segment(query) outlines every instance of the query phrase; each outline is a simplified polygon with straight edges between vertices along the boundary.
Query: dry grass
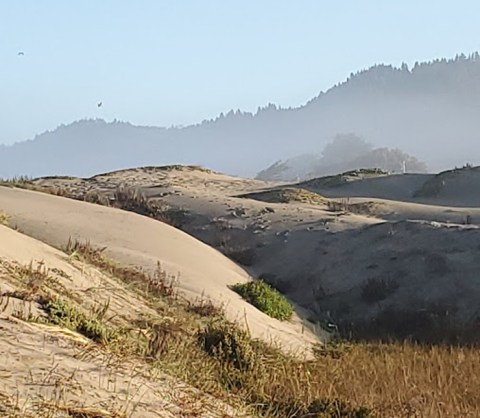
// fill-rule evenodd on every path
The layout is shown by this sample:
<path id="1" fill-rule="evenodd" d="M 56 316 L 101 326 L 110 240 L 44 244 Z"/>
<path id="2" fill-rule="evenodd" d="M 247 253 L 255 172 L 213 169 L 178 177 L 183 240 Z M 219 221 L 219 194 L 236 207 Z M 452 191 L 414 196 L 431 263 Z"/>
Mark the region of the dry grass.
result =
<path id="1" fill-rule="evenodd" d="M 77 302 L 62 291 L 63 302 L 56 304 L 53 319 L 68 324 L 97 343 L 98 347 L 110 353 L 112 364 L 135 360 L 145 364 L 153 371 L 158 369 L 180 378 L 201 390 L 242 409 L 248 408 L 259 416 L 288 418 L 301 417 L 473 417 L 480 416 L 480 351 L 472 348 L 425 346 L 410 344 L 383 344 L 341 343 L 318 350 L 315 360 L 304 360 L 283 354 L 280 350 L 261 342 L 251 339 L 248 333 L 225 321 L 217 310 L 208 308 L 208 300 L 191 305 L 176 295 L 175 286 L 164 272 L 150 275 L 139 270 L 118 266 L 104 257 L 102 249 L 97 250 L 86 244 L 70 243 L 70 256 L 92 263 L 112 274 L 142 295 L 158 313 L 157 317 L 134 323 L 128 328 L 113 325 L 105 316 L 105 306 L 80 315 L 82 322 L 91 324 L 113 338 L 94 338 L 97 334 L 75 324 L 79 317 Z M 14 282 L 24 283 L 24 288 L 33 290 L 24 294 L 25 299 L 39 299 L 53 289 L 61 290 L 50 277 L 45 266 L 28 265 L 23 267 L 15 266 L 8 270 Z M 44 404 L 36 416 L 54 417 L 63 408 L 70 408 L 73 416 L 89 416 L 73 409 L 61 399 L 52 404 Z M 25 416 L 11 405 L 9 417 Z M 214 317 L 202 317 L 195 306 L 202 312 L 211 313 Z M 103 414 L 98 417 L 119 416 Z"/>
<path id="2" fill-rule="evenodd" d="M 61 275 L 68 278 L 65 272 L 55 269 L 49 270 L 42 261 L 25 265 L 5 261 L 0 259 L 2 268 L 16 285 L 16 291 L 12 292 L 5 292 L 0 294 L 0 296 L 13 297 L 27 301 L 33 301 L 44 295 L 46 291 L 64 295 L 72 299 L 79 299 L 57 279 L 54 275 Z"/>
<path id="3" fill-rule="evenodd" d="M 172 305 L 177 304 L 181 309 L 173 320 L 167 318 L 156 323 L 142 324 L 143 332 L 117 341 L 107 348 L 121 357 L 132 355 L 139 356 L 152 365 L 184 380 L 204 391 L 234 404 L 246 405 L 260 415 L 267 417 L 363 417 L 371 416 L 390 417 L 435 417 L 439 416 L 464 417 L 480 415 L 480 352 L 472 348 L 425 346 L 410 344 L 337 344 L 334 350 L 323 350 L 315 360 L 306 361 L 286 355 L 277 349 L 252 339 L 246 334 L 236 334 L 238 328 L 219 318 L 206 324 L 180 299 L 157 291 L 155 286 L 143 284 L 153 281 L 147 276 L 137 276 L 125 268 L 113 269 L 100 252 L 76 245 L 77 255 L 120 275 L 123 281 L 137 286 L 154 306 L 158 298 L 167 298 Z M 210 331 L 214 329 L 213 344 L 205 345 Z"/>
<path id="4" fill-rule="evenodd" d="M 174 208 L 167 205 L 163 201 L 150 199 L 139 189 L 132 187 L 120 186 L 115 190 L 111 205 L 114 207 L 144 215 L 152 218 L 180 229 L 188 220 L 188 212 L 180 208 Z"/>
<path id="5" fill-rule="evenodd" d="M 328 383 L 336 397 L 342 397 L 350 394 L 351 401 L 374 406 L 375 410 L 382 416 L 457 417 L 478 416 L 480 409 L 478 390 L 480 386 L 479 365 L 480 356 L 478 350 L 461 348 L 425 347 L 405 344 L 403 345 L 354 345 L 352 349 L 338 360 L 326 358 L 316 364 L 316 377 Z"/>
<path id="6" fill-rule="evenodd" d="M 56 388 L 47 400 L 42 396 L 34 397 L 30 399 L 21 399 L 21 394 L 17 394 L 13 396 L 0 393 L 0 416 L 7 418 L 110 418 L 126 418 L 130 415 L 119 409 L 114 407 L 106 409 L 105 407 L 97 406 L 85 406 L 75 405 L 70 403 L 64 399 L 70 391 L 81 390 L 74 381 L 75 372 L 69 376 L 63 377 L 55 376 L 55 382 L 32 382 L 31 385 L 51 385 Z M 55 366 L 46 374 L 49 381 L 49 376 L 55 374 Z"/>
<path id="7" fill-rule="evenodd" d="M 127 418 L 127 415 L 121 412 L 111 412 L 99 407 L 84 407 L 73 405 L 69 405 L 61 401 L 45 401 L 39 402 L 29 411 L 21 410 L 13 414 L 8 416 L 9 418 L 18 417 L 54 418 L 66 417 L 71 418 Z"/>
<path id="8" fill-rule="evenodd" d="M 186 308 L 188 312 L 194 313 L 202 317 L 224 317 L 224 309 L 223 305 L 214 303 L 211 299 L 207 299 L 203 297 L 193 302 L 188 301 Z"/>
<path id="9" fill-rule="evenodd" d="M 123 280 L 126 284 L 135 286 L 136 290 L 149 295 L 157 297 L 166 297 L 173 298 L 177 297 L 176 288 L 177 277 L 168 275 L 162 268 L 160 263 L 157 264 L 157 268 L 152 276 L 143 270 L 129 267 L 125 267 L 113 262 L 104 256 L 103 252 L 107 248 L 93 248 L 88 242 L 84 243 L 69 240 L 65 248 L 65 252 L 71 257 L 76 258 L 80 257 L 105 271 L 109 274 Z"/>
<path id="10" fill-rule="evenodd" d="M 380 203 L 373 202 L 369 201 L 365 202 L 353 203 L 350 202 L 350 198 L 346 197 L 347 198 L 335 199 L 331 199 L 327 201 L 327 207 L 329 211 L 334 212 L 352 213 L 353 214 L 371 216 L 376 216 L 376 214 L 381 205 Z"/>
<path id="11" fill-rule="evenodd" d="M 304 189 L 291 187 L 289 188 L 281 188 L 241 195 L 239 197 L 252 199 L 270 203 L 303 203 L 313 205 L 325 205 L 327 201 L 324 197 L 316 193 Z"/>
<path id="12" fill-rule="evenodd" d="M 91 312 L 88 319 L 93 318 L 110 332 L 115 333 L 116 339 L 99 339 L 98 344 L 116 356 L 118 360 L 133 358 L 148 364 L 152 369 L 160 369 L 180 378 L 202 390 L 235 405 L 247 406 L 257 414 L 267 417 L 369 417 L 480 417 L 480 350 L 473 348 L 449 346 L 422 346 L 409 343 L 375 344 L 355 343 L 346 345 L 338 344 L 332 349 L 321 349 L 317 359 L 307 361 L 289 356 L 276 349 L 254 340 L 221 318 L 219 311 L 207 303 L 189 304 L 177 295 L 174 277 L 168 276 L 159 266 L 155 274 L 151 275 L 143 271 L 118 265 L 105 258 L 102 249 L 96 249 L 86 244 L 69 242 L 67 251 L 70 256 L 94 264 L 120 280 L 143 296 L 158 313 L 158 317 L 135 324 L 129 329 L 121 329 L 110 323 L 97 312 Z M 41 265 L 10 268 L 9 274 L 26 284 L 23 295 L 26 300 L 38 297 L 45 289 L 57 286 Z M 24 416 L 16 410 L 14 402 L 11 416 Z M 69 299 L 68 304 L 75 304 L 64 290 L 57 288 Z M 7 404 L 0 395 L 0 412 L 4 413 L 1 403 Z M 65 415 L 75 416 L 76 411 L 70 409 Z M 57 402 L 57 408 L 67 407 Z"/>
<path id="13" fill-rule="evenodd" d="M 162 222 L 178 228 L 182 227 L 184 223 L 188 221 L 188 214 L 186 210 L 179 208 L 174 208 L 167 205 L 160 201 L 148 199 L 142 191 L 137 188 L 121 185 L 116 188 L 111 199 L 108 194 L 98 190 L 89 190 L 85 192 L 79 192 L 60 185 L 50 185 L 48 186 L 36 183 L 36 181 L 27 177 L 17 177 L 9 179 L 0 179 L 0 186 L 20 188 L 73 199 L 106 206 L 111 206 L 150 217 Z"/>
<path id="14" fill-rule="evenodd" d="M 46 187 L 36 184 L 32 178 L 25 176 L 21 176 L 5 179 L 0 179 L 0 186 L 9 187 L 15 187 L 35 191 L 41 192 L 58 196 L 63 196 L 67 197 L 68 193 L 66 189 L 62 187 L 54 186 L 56 187 Z"/>
<path id="15" fill-rule="evenodd" d="M 26 176 L 17 176 L 19 177 L 5 178 L 0 178 L 0 186 L 9 187 L 18 187 L 23 185 L 27 185 L 32 183 L 32 179 L 30 177 Z"/>
<path id="16" fill-rule="evenodd" d="M 8 224 L 9 216 L 6 214 L 2 212 L 0 212 L 0 225 L 4 225 Z"/>

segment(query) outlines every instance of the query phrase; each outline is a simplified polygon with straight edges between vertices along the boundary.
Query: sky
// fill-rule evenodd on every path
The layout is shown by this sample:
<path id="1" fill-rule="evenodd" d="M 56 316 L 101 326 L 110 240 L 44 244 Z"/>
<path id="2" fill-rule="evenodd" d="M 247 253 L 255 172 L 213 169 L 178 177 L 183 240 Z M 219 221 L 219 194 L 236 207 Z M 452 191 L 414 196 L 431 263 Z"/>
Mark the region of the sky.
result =
<path id="1" fill-rule="evenodd" d="M 348 77 L 351 73 L 381 62 L 398 66 L 403 62 L 410 64 L 480 50 L 480 2 L 476 0 L 410 0 L 396 1 L 374 0 L 92 0 L 0 0 L 0 144 L 29 139 L 42 132 L 84 118 L 118 119 L 140 125 L 170 126 L 197 123 L 233 109 L 255 112 L 258 107 L 273 103 L 283 107 L 296 107 Z"/>

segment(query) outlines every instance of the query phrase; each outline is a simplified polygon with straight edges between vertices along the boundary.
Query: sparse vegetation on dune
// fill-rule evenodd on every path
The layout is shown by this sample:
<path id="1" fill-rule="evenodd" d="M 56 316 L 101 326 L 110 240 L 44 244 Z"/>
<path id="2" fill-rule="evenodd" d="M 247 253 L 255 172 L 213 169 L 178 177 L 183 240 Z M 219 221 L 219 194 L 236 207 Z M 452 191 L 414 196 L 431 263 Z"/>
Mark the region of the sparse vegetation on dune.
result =
<path id="1" fill-rule="evenodd" d="M 286 203 L 299 202 L 307 204 L 325 204 L 327 200 L 322 196 L 316 193 L 304 189 L 291 187 L 289 188 L 279 188 L 261 192 L 251 193 L 239 196 L 240 197 L 252 199 L 272 203 Z"/>
<path id="2" fill-rule="evenodd" d="M 102 323 L 102 316 L 97 312 L 87 315 L 79 310 L 62 298 L 56 297 L 40 297 L 40 305 L 47 315 L 47 321 L 53 324 L 61 326 L 77 332 L 96 342 L 110 343 L 115 337 L 115 332 Z M 106 312 L 108 308 L 107 304 L 100 312 Z"/>
<path id="3" fill-rule="evenodd" d="M 329 211 L 336 212 L 340 212 L 357 214 L 361 215 L 372 216 L 376 215 L 376 210 L 383 204 L 374 202 L 369 202 L 351 203 L 349 198 L 343 198 L 341 199 L 331 199 L 327 201 L 327 207 Z"/>
<path id="4" fill-rule="evenodd" d="M 182 379 L 203 391 L 240 408 L 245 408 L 255 415 L 266 417 L 344 417 L 477 416 L 480 412 L 480 354 L 478 350 L 458 347 L 421 346 L 407 343 L 393 344 L 337 343 L 330 347 L 318 347 L 316 359 L 306 360 L 286 354 L 274 347 L 251 338 L 246 330 L 226 321 L 217 310 L 212 310 L 210 316 L 199 313 L 180 297 L 176 296 L 174 283 L 160 268 L 156 276 L 145 272 L 113 263 L 104 256 L 102 249 L 96 249 L 87 244 L 70 242 L 67 253 L 73 261 L 92 263 L 115 277 L 130 289 L 140 294 L 157 315 L 133 322 L 128 328 L 112 322 L 107 304 L 86 308 L 77 300 L 64 291 L 61 299 L 47 294 L 61 291 L 46 269 L 33 266 L 11 267 L 9 271 L 20 291 L 16 294 L 2 297 L 22 297 L 39 301 L 46 314 L 42 321 L 70 328 L 89 338 L 120 361 L 139 361 L 152 370 L 161 370 Z M 25 320 L 38 320 L 24 316 Z"/>
<path id="5" fill-rule="evenodd" d="M 26 185 L 31 184 L 33 179 L 31 177 L 25 176 L 15 176 L 17 177 L 7 178 L 0 178 L 0 184 L 1 186 L 10 187 L 19 187 L 22 185 Z"/>
<path id="6" fill-rule="evenodd" d="M 69 198 L 105 206 L 109 206 L 133 212 L 150 217 L 175 227 L 180 228 L 184 223 L 188 221 L 188 212 L 179 208 L 174 208 L 164 204 L 159 201 L 152 201 L 148 199 L 142 191 L 137 188 L 123 185 L 119 185 L 114 191 L 111 197 L 105 193 L 95 189 L 80 192 L 68 189 L 61 184 L 47 186 L 37 182 L 30 178 L 26 177 L 16 177 L 16 178 L 0 180 L 0 186 L 15 187 Z M 173 170 L 183 166 L 159 167 L 161 168 L 151 167 L 150 169 Z M 55 180 L 70 180 L 70 177 L 63 176 L 51 178 Z M 193 167 L 185 167 L 185 169 L 210 171 L 201 168 Z M 50 178 L 46 177 L 40 180 L 47 180 Z"/>
<path id="7" fill-rule="evenodd" d="M 140 298 L 152 312 L 135 319 L 112 317 L 109 305 L 87 303 L 53 278 L 44 267 L 19 266 L 7 273 L 16 278 L 18 290 L 3 295 L 0 312 L 8 299 L 20 299 L 38 306 L 42 316 L 18 315 L 20 319 L 68 328 L 91 341 L 97 349 L 106 352 L 119 362 L 139 362 L 153 374 L 159 370 L 181 379 L 202 391 L 258 416 L 287 418 L 300 417 L 379 417 L 480 416 L 480 351 L 472 346 L 478 339 L 478 320 L 466 325 L 456 320 L 454 304 L 438 305 L 421 304 L 418 309 L 397 303 L 409 289 L 403 275 L 392 275 L 382 270 L 380 260 L 365 259 L 366 272 L 354 290 L 356 300 L 343 306 L 335 300 L 326 308 L 338 335 L 350 339 L 316 347 L 313 360 L 283 353 L 275 346 L 253 339 L 246 328 L 227 321 L 220 302 L 201 297 L 194 301 L 185 300 L 177 291 L 177 277 L 166 274 L 161 265 L 152 273 L 115 263 L 107 258 L 103 248 L 94 248 L 87 243 L 70 242 L 65 249 L 70 261 L 79 265 L 93 265 Z M 253 216 L 258 224 L 264 218 L 282 221 L 284 207 L 296 210 L 299 205 L 281 206 L 253 202 L 249 212 L 240 205 L 246 199 L 238 199 L 223 216 L 219 216 L 215 225 L 219 232 L 218 248 L 240 264 L 257 268 L 265 247 L 246 247 L 245 235 L 235 236 L 231 231 Z M 96 193 L 94 188 L 80 199 L 130 210 L 148 216 L 157 217 L 165 207 L 159 209 L 146 197 L 166 192 L 113 184 L 108 194 Z M 312 208 L 331 221 L 335 216 L 340 222 L 351 217 L 339 212 L 370 215 L 378 209 L 376 201 L 357 202 L 348 198 L 329 199 L 300 189 L 290 190 L 280 198 L 290 201 L 310 204 L 308 198 L 318 199 L 325 206 Z M 288 321 L 292 307 L 265 283 L 256 281 L 233 287 L 244 299 L 275 318 Z M 311 181 L 335 185 L 386 174 L 372 170 L 361 170 L 330 178 Z M 371 236 L 381 242 L 398 243 L 402 232 L 401 225 L 386 223 L 382 233 Z M 281 234 L 270 233 L 282 249 L 296 243 L 297 233 L 265 222 L 272 229 L 277 228 Z M 442 257 L 425 257 L 424 267 L 436 277 L 445 266 Z M 299 281 L 290 281 L 280 275 L 271 283 L 293 296 Z M 325 261 L 328 252 L 339 251 L 332 241 L 325 240 L 315 253 Z M 392 251 L 388 255 L 394 270 L 404 254 Z M 258 200 L 279 198 L 277 187 L 265 192 Z M 335 313 L 337 308 L 352 311 L 345 321 Z M 266 238 L 266 228 L 255 236 Z M 369 316 L 361 315 L 354 309 L 363 309 Z M 315 233 L 304 230 L 302 234 L 315 237 Z M 254 198 L 245 188 L 244 197 Z M 24 187 L 39 187 L 26 181 Z M 320 303 L 325 295 L 319 287 Z M 228 197 L 240 195 L 235 189 Z M 411 223 L 404 230 L 414 229 Z M 359 232 L 367 234 L 368 228 Z"/>
<path id="8" fill-rule="evenodd" d="M 150 217 L 175 227 L 180 228 L 187 220 L 188 216 L 187 212 L 181 209 L 175 209 L 159 201 L 155 201 L 148 199 L 142 191 L 133 187 L 118 186 L 115 191 L 113 198 L 109 203 L 111 206 L 126 210 Z M 99 202 L 93 202 L 102 204 L 102 199 L 104 201 L 109 199 L 103 194 Z"/>
<path id="9" fill-rule="evenodd" d="M 130 168 L 117 170 L 106 172 L 100 173 L 90 178 L 94 179 L 100 177 L 108 176 L 126 172 L 137 171 L 149 173 L 154 173 L 160 171 L 173 171 L 177 170 L 184 171 L 197 171 L 207 173 L 215 173 L 215 171 L 198 165 L 192 165 L 170 164 L 172 165 L 154 166 L 141 166 L 134 168 Z M 62 178 L 60 175 L 54 178 Z M 50 178 L 48 177 L 42 177 L 45 178 Z"/>
<path id="10" fill-rule="evenodd" d="M 313 391 L 306 396 L 301 394 L 302 382 L 291 384 L 285 366 L 300 377 L 309 372 L 297 368 L 310 367 L 309 363 L 282 353 L 279 349 L 251 338 L 248 331 L 226 321 L 218 308 L 211 308 L 212 303 L 201 301 L 194 306 L 166 289 L 173 285 L 164 275 L 151 276 L 144 272 L 115 264 L 103 256 L 103 249 L 96 249 L 87 244 L 69 242 L 67 253 L 90 262 L 118 277 L 125 283 L 134 286 L 149 302 L 154 307 L 165 306 L 165 297 L 170 310 L 176 308 L 176 318 L 143 323 L 141 337 L 132 338 L 124 335 L 113 344 L 106 343 L 109 349 L 121 355 L 140 355 L 154 366 L 159 367 L 220 398 L 229 397 L 246 400 L 247 407 L 266 417 L 308 416 L 312 411 L 324 416 L 352 417 L 369 415 L 355 415 L 368 409 L 352 406 L 347 399 L 343 401 L 319 397 L 317 402 Z M 278 397 L 278 391 L 283 391 L 284 397 Z M 339 414 L 327 415 L 337 409 Z"/>
<path id="11" fill-rule="evenodd" d="M 355 181 L 360 181 L 364 179 L 390 175 L 388 172 L 377 168 L 371 168 L 369 169 L 363 168 L 361 169 L 351 170 L 334 175 L 322 176 L 301 182 L 297 185 L 304 187 L 308 190 L 309 187 L 317 188 L 315 187 L 335 188 L 349 183 Z"/>
<path id="12" fill-rule="evenodd" d="M 60 186 L 55 186 L 45 187 L 41 185 L 36 184 L 34 179 L 30 177 L 26 176 L 20 176 L 4 179 L 0 179 L 0 186 L 7 187 L 15 187 L 24 189 L 28 190 L 37 191 L 58 196 L 72 197 L 74 196 L 69 195 L 66 189 Z M 55 179 L 65 180 L 70 178 L 66 176 L 62 176 Z"/>
<path id="13" fill-rule="evenodd" d="M 469 175 L 479 178 L 480 167 L 474 167 L 468 164 L 467 164 L 461 168 L 456 168 L 452 170 L 448 170 L 435 175 L 424 183 L 421 188 L 420 188 L 414 192 L 414 197 L 419 198 L 433 198 L 438 197 L 447 186 L 458 186 L 458 180 Z"/>
<path id="14" fill-rule="evenodd" d="M 9 217 L 8 215 L 2 212 L 0 212 L 0 225 L 2 225 L 7 224 Z"/>

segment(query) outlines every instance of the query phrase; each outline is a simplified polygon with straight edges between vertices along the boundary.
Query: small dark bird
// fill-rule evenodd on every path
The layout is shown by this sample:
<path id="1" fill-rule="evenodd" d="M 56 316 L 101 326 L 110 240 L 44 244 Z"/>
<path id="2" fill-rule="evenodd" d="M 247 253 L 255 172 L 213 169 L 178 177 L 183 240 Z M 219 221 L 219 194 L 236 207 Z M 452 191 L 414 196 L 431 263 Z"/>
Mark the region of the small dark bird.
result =
<path id="1" fill-rule="evenodd" d="M 19 51 L 17 55 L 20 56 L 24 56 L 25 55 L 24 52 L 20 51 L 20 53 Z"/>
<path id="2" fill-rule="evenodd" d="M 98 108 L 102 107 L 103 103 L 102 102 L 98 102 L 97 105 Z"/>

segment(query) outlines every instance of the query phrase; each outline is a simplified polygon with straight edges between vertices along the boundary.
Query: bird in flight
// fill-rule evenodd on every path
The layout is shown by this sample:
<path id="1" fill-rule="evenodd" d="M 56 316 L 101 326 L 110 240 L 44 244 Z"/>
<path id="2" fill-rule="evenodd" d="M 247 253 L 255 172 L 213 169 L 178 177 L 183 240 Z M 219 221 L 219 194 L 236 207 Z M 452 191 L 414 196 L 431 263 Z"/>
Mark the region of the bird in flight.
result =
<path id="1" fill-rule="evenodd" d="M 98 102 L 97 105 L 98 108 L 102 107 L 103 103 L 102 102 Z"/>
<path id="2" fill-rule="evenodd" d="M 20 51 L 16 54 L 19 56 L 23 56 L 26 54 L 22 51 Z"/>

